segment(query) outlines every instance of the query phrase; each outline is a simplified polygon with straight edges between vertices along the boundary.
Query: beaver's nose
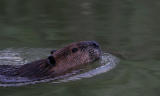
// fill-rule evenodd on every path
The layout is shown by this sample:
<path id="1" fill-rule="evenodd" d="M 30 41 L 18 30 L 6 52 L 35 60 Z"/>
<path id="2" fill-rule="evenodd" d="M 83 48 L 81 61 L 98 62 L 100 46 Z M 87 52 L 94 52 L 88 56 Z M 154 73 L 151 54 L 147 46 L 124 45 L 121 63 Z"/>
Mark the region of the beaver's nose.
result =
<path id="1" fill-rule="evenodd" d="M 90 43 L 92 47 L 93 46 L 95 48 L 99 48 L 99 44 L 97 42 L 93 41 Z"/>

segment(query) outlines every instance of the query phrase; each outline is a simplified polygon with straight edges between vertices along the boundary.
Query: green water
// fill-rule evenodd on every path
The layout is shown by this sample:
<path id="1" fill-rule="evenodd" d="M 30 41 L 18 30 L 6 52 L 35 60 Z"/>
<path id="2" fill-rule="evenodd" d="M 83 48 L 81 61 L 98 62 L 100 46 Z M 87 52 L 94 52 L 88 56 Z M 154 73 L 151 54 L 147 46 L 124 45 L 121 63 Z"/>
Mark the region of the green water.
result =
<path id="1" fill-rule="evenodd" d="M 25 48 L 23 47 L 32 48 L 60 48 L 69 43 L 74 41 L 87 40 L 94 40 L 100 43 L 102 50 L 106 52 L 111 52 L 121 54 L 122 56 L 118 56 L 121 60 L 117 67 L 109 72 L 107 72 L 90 78 L 64 83 L 57 84 L 47 83 L 32 85 L 17 87 L 10 87 L 6 88 L 0 87 L 0 95 L 3 96 L 160 96 L 160 31 L 160 11 L 160 0 L 154 0 L 151 1 L 147 0 L 0 0 L 0 49 L 13 48 Z"/>

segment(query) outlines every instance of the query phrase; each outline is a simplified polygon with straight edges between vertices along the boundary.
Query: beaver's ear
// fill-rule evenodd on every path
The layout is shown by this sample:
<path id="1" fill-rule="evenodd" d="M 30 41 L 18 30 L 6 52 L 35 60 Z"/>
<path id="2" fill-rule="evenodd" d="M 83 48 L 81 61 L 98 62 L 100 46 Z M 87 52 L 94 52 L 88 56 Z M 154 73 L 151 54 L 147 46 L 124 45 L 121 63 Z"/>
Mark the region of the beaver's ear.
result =
<path id="1" fill-rule="evenodd" d="M 53 56 L 49 56 L 48 59 L 48 63 L 53 66 L 57 65 L 56 64 L 55 58 Z"/>

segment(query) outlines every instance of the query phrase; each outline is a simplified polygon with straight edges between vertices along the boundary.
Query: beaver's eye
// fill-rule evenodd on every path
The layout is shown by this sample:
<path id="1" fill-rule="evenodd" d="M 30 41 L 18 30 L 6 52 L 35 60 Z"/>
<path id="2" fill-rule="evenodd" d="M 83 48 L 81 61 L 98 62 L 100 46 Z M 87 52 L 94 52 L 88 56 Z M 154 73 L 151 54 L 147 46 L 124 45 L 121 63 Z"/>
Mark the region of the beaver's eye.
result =
<path id="1" fill-rule="evenodd" d="M 72 51 L 74 53 L 78 51 L 78 48 L 73 48 Z"/>

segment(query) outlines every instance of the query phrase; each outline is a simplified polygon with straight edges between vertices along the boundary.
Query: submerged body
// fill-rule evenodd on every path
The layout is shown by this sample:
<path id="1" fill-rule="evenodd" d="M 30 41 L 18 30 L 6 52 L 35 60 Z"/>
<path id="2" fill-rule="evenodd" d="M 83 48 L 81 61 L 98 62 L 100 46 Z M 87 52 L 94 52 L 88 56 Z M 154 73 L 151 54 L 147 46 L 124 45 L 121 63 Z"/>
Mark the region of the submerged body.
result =
<path id="1" fill-rule="evenodd" d="M 54 77 L 64 74 L 71 70 L 74 70 L 80 67 L 81 66 L 94 61 L 100 58 L 101 54 L 101 51 L 99 45 L 94 41 L 80 41 L 82 42 L 78 42 L 72 43 L 67 46 L 56 51 L 51 52 L 51 56 L 45 59 L 43 59 L 36 61 L 20 66 L 2 65 L 0 65 L 0 75 L 11 76 L 25 77 L 33 79 L 39 78 L 43 78 Z"/>

